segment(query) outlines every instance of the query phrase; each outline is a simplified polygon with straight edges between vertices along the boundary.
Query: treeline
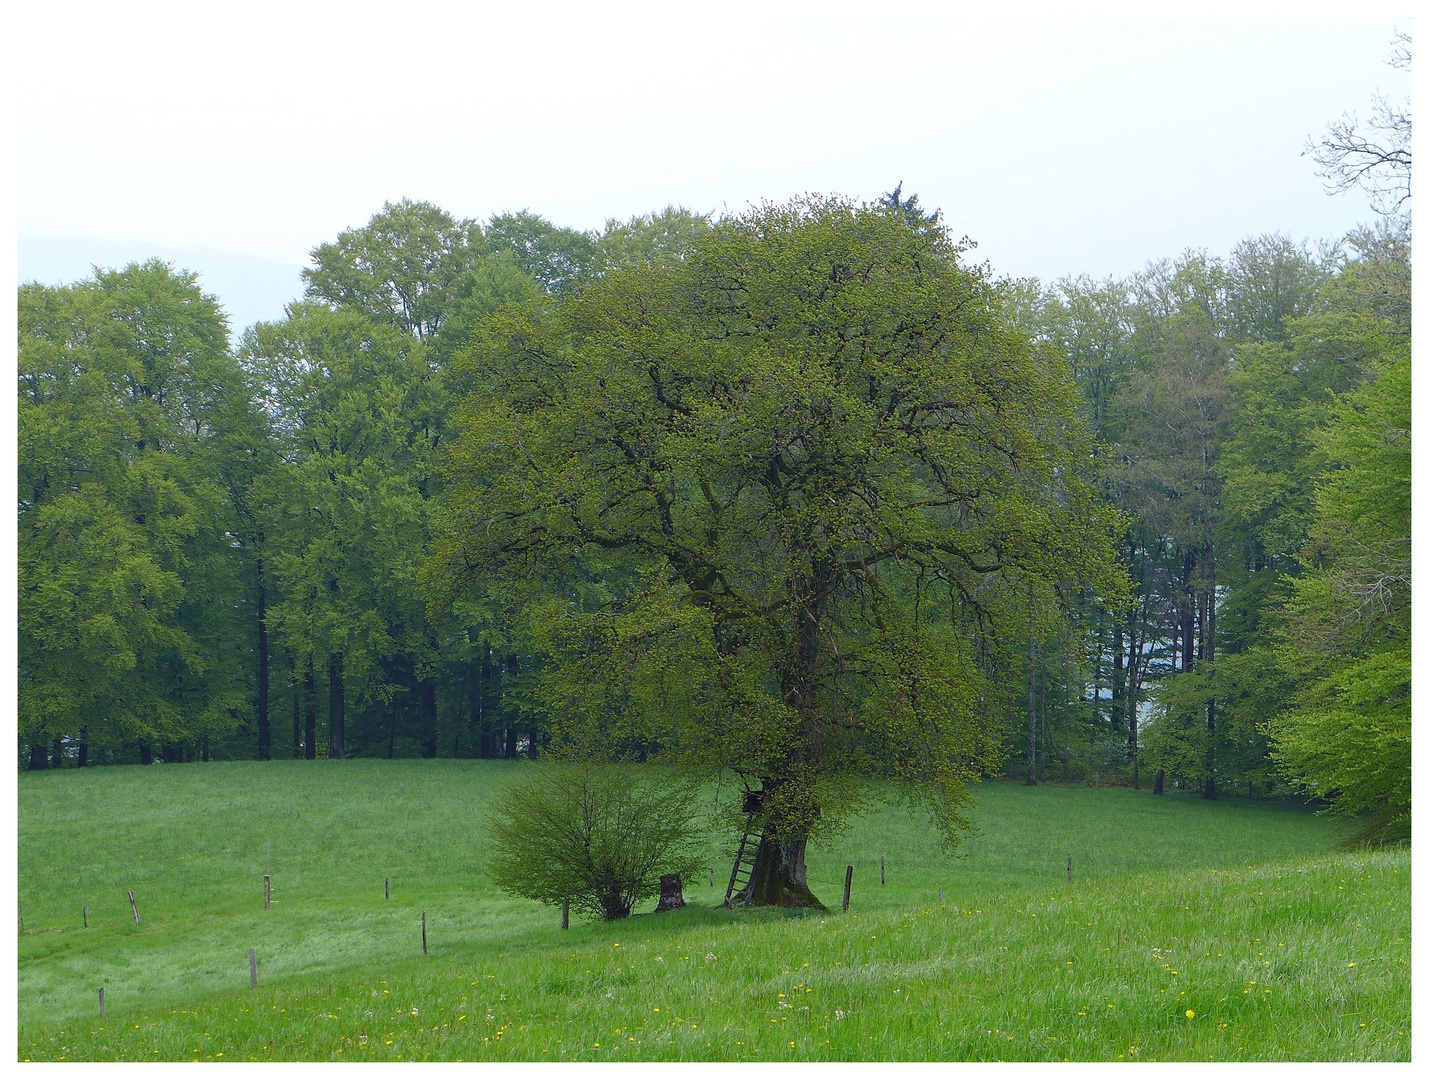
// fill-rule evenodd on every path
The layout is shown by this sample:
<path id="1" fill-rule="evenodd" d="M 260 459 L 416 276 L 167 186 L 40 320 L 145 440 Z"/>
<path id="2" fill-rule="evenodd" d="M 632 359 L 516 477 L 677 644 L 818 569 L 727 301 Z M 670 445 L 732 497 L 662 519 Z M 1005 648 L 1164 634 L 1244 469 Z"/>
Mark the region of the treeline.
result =
<path id="1" fill-rule="evenodd" d="M 463 222 L 426 203 L 400 202 L 314 251 L 304 294 L 279 322 L 252 326 L 232 349 L 220 305 L 188 275 L 154 261 L 66 287 L 21 286 L 19 298 L 20 749 L 30 769 L 105 762 L 284 756 L 536 756 L 551 736 L 548 624 L 523 617 L 530 595 L 469 565 L 455 575 L 478 586 L 452 589 L 453 553 L 433 558 L 442 531 L 483 528 L 451 493 L 472 481 L 451 458 L 473 397 L 491 390 L 464 356 L 504 312 L 513 335 L 531 343 L 588 288 L 622 266 L 657 275 L 717 234 L 721 223 L 677 209 L 580 234 L 526 213 Z M 1072 394 L 1089 439 L 1081 472 L 1116 510 L 1127 596 L 1066 581 L 978 640 L 976 663 L 988 677 L 977 707 L 997 732 L 1008 773 L 1027 779 L 1079 778 L 1251 795 L 1306 789 L 1399 820 L 1408 804 L 1409 235 L 1407 221 L 1392 220 L 1316 251 L 1272 235 L 1244 242 L 1226 260 L 1190 252 L 1126 280 L 988 283 L 1044 371 L 1041 394 Z M 915 231 L 937 226 L 894 192 L 882 204 Z"/>
<path id="2" fill-rule="evenodd" d="M 1191 251 L 1124 280 L 1065 279 L 1046 289 L 1027 283 L 1013 297 L 1016 318 L 1045 354 L 1068 363 L 1081 396 L 1081 413 L 1098 438 L 1103 494 L 1126 515 L 1119 555 L 1133 583 L 1133 602 L 1117 611 L 1076 605 L 1033 643 L 1026 731 L 1008 745 L 1021 775 L 1094 777 L 1253 797 L 1291 788 L 1341 800 L 1342 809 L 1380 810 L 1370 828 L 1407 829 L 1409 750 L 1410 241 L 1408 219 L 1392 217 L 1316 250 L 1274 234 L 1246 240 L 1226 260 Z"/>

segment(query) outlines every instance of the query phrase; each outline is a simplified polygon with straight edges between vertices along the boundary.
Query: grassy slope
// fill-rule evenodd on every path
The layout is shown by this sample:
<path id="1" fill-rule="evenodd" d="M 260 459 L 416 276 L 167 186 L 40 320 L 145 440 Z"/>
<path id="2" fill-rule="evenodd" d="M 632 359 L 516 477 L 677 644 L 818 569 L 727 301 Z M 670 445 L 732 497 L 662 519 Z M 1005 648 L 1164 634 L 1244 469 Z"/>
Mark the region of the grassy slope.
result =
<path id="1" fill-rule="evenodd" d="M 510 767 L 486 762 L 357 762 L 131 768 L 20 776 L 20 880 L 27 930 L 20 943 L 20 1057 L 606 1057 L 1116 1057 L 1137 1046 L 1137 1057 L 1408 1057 L 1408 857 L 1332 856 L 1336 827 L 1297 810 L 1110 790 L 983 785 L 975 817 L 983 832 L 960 860 L 943 857 L 929 828 L 899 810 L 883 811 L 810 855 L 811 881 L 828 902 L 836 901 L 844 862 L 856 863 L 853 912 L 829 918 L 718 912 L 706 878 L 684 912 L 559 932 L 550 911 L 491 892 L 480 875 L 483 800 Z M 258 948 L 263 986 L 247 991 L 246 949 Z M 260 907 L 265 857 L 274 879 L 274 910 Z M 421 958 L 417 920 L 427 910 L 433 955 Z M 108 987 L 109 1022 L 94 1021 L 94 989 Z M 133 926 L 124 890 L 134 888 L 144 922 Z M 888 855 L 889 886 L 877 886 L 878 855 Z M 79 905 L 88 900 L 92 927 L 79 929 Z M 382 877 L 393 877 L 393 900 L 382 901 Z M 1076 881 L 1066 886 L 1066 855 L 1072 855 Z M 1274 859 L 1279 868 L 1234 869 Z"/>

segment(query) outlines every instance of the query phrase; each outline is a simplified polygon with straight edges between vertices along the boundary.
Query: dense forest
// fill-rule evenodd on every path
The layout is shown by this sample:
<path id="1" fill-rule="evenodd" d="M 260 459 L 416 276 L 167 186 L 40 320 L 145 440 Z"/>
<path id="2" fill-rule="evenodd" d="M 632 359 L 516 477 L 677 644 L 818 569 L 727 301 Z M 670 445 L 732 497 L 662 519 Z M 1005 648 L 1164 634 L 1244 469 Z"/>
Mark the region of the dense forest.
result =
<path id="1" fill-rule="evenodd" d="M 858 800 L 837 777 L 881 772 L 943 792 L 952 822 L 966 781 L 997 772 L 1026 781 L 1079 780 L 1252 797 L 1310 794 L 1363 813 L 1374 836 L 1408 831 L 1410 234 L 1402 215 L 1312 249 L 1278 234 L 1248 238 L 1223 257 L 1190 250 L 1125 279 L 1002 280 L 899 189 L 868 205 L 810 198 L 720 219 L 674 208 L 582 233 L 526 212 L 460 221 L 430 203 L 400 201 L 313 251 L 304 290 L 281 321 L 250 326 L 233 342 L 220 304 L 186 272 L 153 260 L 63 287 L 19 288 L 19 754 L 26 769 L 246 757 L 533 757 L 552 751 L 695 760 L 760 776 L 804 777 L 780 812 L 801 822 Z"/>

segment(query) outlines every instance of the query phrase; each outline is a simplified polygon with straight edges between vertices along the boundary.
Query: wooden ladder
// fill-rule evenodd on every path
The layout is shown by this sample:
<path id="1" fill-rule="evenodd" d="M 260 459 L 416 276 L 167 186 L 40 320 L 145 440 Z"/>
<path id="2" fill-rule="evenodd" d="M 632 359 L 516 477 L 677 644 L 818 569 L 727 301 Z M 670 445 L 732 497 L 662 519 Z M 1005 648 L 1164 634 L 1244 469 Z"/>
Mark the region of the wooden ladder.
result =
<path id="1" fill-rule="evenodd" d="M 752 878 L 759 847 L 758 843 L 751 846 L 749 842 L 754 816 L 751 812 L 747 817 L 745 826 L 734 862 L 732 871 L 723 906 L 732 908 L 735 895 L 746 888 Z"/>

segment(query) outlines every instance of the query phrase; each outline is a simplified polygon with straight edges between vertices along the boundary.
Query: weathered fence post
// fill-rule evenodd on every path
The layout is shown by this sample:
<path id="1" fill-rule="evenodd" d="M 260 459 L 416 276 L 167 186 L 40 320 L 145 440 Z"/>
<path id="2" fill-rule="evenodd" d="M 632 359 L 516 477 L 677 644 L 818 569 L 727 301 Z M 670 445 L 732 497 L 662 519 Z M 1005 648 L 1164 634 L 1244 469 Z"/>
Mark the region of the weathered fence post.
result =
<path id="1" fill-rule="evenodd" d="M 1069 855 L 1067 863 L 1067 879 L 1069 883 L 1072 881 L 1072 857 Z"/>
<path id="2" fill-rule="evenodd" d="M 270 906 L 270 875 L 264 874 L 264 909 L 268 910 Z"/>
<path id="3" fill-rule="evenodd" d="M 250 947 L 248 954 L 250 973 L 250 989 L 257 989 L 256 948 Z"/>
<path id="4" fill-rule="evenodd" d="M 563 900 L 561 918 L 561 930 L 569 930 L 569 918 L 570 904 L 569 899 Z"/>
<path id="5" fill-rule="evenodd" d="M 423 953 L 425 957 L 428 953 L 426 926 L 426 917 L 425 912 L 422 912 L 421 923 L 421 932 Z"/>
<path id="6" fill-rule="evenodd" d="M 880 859 L 880 881 L 881 885 L 886 885 L 886 862 L 885 857 L 881 856 Z"/>
<path id="7" fill-rule="evenodd" d="M 105 988 L 101 986 L 98 990 L 98 997 L 99 1017 L 102 1021 L 105 1016 Z"/>
<path id="8" fill-rule="evenodd" d="M 712 889 L 715 885 L 714 872 L 713 867 L 709 867 L 709 872 L 710 886 Z"/>
<path id="9" fill-rule="evenodd" d="M 945 905 L 944 890 L 940 888 L 938 891 L 938 900 L 940 905 Z"/>
<path id="10" fill-rule="evenodd" d="M 24 932 L 23 905 L 17 903 L 19 922 L 19 930 L 22 935 Z"/>
<path id="11" fill-rule="evenodd" d="M 84 928 L 88 929 L 87 907 L 87 903 L 82 906 L 82 919 Z"/>
<path id="12" fill-rule="evenodd" d="M 390 899 L 390 877 L 384 877 L 384 899 Z"/>
<path id="13" fill-rule="evenodd" d="M 127 894 L 130 902 L 133 915 L 133 919 L 137 926 L 140 922 L 140 916 L 137 909 L 137 905 L 133 891 L 129 890 Z"/>
<path id="14" fill-rule="evenodd" d="M 851 889 L 851 885 L 853 874 L 853 865 L 848 865 L 846 871 L 843 900 L 843 911 L 847 912 L 849 908 Z"/>

